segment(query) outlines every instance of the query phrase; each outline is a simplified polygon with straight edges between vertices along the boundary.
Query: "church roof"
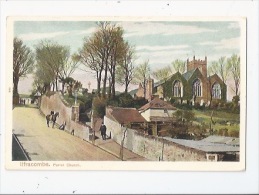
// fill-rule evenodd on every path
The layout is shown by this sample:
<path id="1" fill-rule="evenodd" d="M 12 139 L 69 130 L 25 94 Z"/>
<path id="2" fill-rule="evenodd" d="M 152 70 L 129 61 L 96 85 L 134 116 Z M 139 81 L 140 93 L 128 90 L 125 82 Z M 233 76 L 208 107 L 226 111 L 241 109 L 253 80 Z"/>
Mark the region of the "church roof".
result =
<path id="1" fill-rule="evenodd" d="M 195 71 L 197 69 L 193 69 L 189 71 L 188 71 L 182 75 L 186 80 L 189 80 Z"/>
<path id="2" fill-rule="evenodd" d="M 176 110 L 176 108 L 169 103 L 162 100 L 157 97 L 155 98 L 151 101 L 140 108 L 139 109 L 140 112 L 142 112 L 149 109 L 161 109 Z"/>

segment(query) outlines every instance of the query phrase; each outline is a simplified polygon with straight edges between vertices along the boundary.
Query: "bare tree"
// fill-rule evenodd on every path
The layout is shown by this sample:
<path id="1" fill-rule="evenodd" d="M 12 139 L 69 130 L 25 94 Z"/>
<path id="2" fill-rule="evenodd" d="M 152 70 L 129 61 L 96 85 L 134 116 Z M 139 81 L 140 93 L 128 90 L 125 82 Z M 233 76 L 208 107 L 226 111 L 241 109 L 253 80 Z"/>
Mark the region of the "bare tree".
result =
<path id="1" fill-rule="evenodd" d="M 31 50 L 30 48 L 25 45 L 24 44 L 22 40 L 16 37 L 15 37 L 13 41 L 13 93 L 14 95 L 18 95 L 18 84 L 21 77 L 25 77 L 25 76 L 33 71 L 34 59 L 34 55 Z"/>
<path id="2" fill-rule="evenodd" d="M 235 85 L 235 94 L 237 97 L 239 93 L 240 77 L 240 56 L 238 56 L 235 54 L 234 54 L 229 58 L 228 58 L 227 62 L 227 66 L 228 66 L 234 81 Z"/>
<path id="3" fill-rule="evenodd" d="M 78 58 L 79 56 L 81 63 L 85 66 L 83 69 L 84 71 L 89 72 L 89 69 L 94 72 L 97 80 L 97 95 L 100 96 L 100 92 L 102 77 L 102 73 L 104 69 L 104 55 L 103 46 L 99 38 L 97 33 L 94 34 L 94 35 L 89 38 L 86 38 L 85 37 L 83 46 L 79 52 Z"/>
<path id="4" fill-rule="evenodd" d="M 226 83 L 228 77 L 230 72 L 230 66 L 228 66 L 226 62 L 226 58 L 227 57 L 224 56 L 220 57 L 218 61 L 213 61 L 210 67 L 209 68 L 208 72 L 212 75 L 213 74 L 218 74 L 221 78 L 224 83 Z"/>
<path id="5" fill-rule="evenodd" d="M 141 83 L 143 87 L 144 91 L 144 96 L 146 99 L 146 91 L 148 80 L 150 76 L 150 71 L 149 60 L 144 61 L 142 64 L 141 64 L 135 68 L 134 74 L 135 76 L 135 81 L 133 82 L 137 83 Z"/>
<path id="6" fill-rule="evenodd" d="M 176 72 L 180 72 L 182 75 L 186 70 L 186 62 L 178 59 L 176 59 L 176 60 L 172 62 L 173 67 Z"/>
<path id="7" fill-rule="evenodd" d="M 124 92 L 127 93 L 128 91 L 128 87 L 131 82 L 133 79 L 133 75 L 134 69 L 133 62 L 135 59 L 135 51 L 134 47 L 130 46 L 128 42 L 125 42 L 125 47 L 123 53 L 122 59 L 116 71 L 116 81 L 120 84 L 125 85 L 125 89 Z"/>
<path id="8" fill-rule="evenodd" d="M 171 74 L 171 70 L 169 66 L 166 66 L 166 67 L 158 69 L 159 70 L 153 71 L 153 72 L 152 74 L 155 79 L 162 81 L 166 81 L 166 80 Z"/>

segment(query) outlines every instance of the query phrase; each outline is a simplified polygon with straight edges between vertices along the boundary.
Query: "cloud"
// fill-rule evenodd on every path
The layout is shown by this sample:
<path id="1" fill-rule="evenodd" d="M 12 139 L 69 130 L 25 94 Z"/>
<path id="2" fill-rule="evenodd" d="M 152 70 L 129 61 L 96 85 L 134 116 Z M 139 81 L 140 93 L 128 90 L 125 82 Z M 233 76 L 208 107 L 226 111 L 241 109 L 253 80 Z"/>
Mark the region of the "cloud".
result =
<path id="1" fill-rule="evenodd" d="M 197 34 L 207 32 L 217 32 L 217 30 L 214 30 L 207 28 L 200 27 L 194 24 L 195 25 L 181 25 L 166 23 L 158 23 L 146 22 L 136 23 L 126 22 L 120 24 L 124 26 L 125 32 L 125 37 L 139 36 L 152 35 L 160 34 L 161 35 L 168 35 L 187 34 Z"/>
<path id="2" fill-rule="evenodd" d="M 229 24 L 227 28 L 230 29 L 239 29 L 240 27 L 239 23 L 237 22 L 233 22 L 229 23 Z"/>
<path id="3" fill-rule="evenodd" d="M 137 65 L 144 62 L 142 61 L 149 60 L 149 64 L 150 64 L 152 69 L 155 68 L 160 68 L 166 65 L 170 65 L 172 61 L 176 60 L 177 59 L 186 60 L 188 57 L 188 53 L 191 53 L 191 50 L 186 49 L 182 49 L 183 50 L 160 51 L 138 51 L 136 55 L 140 57 L 135 61 L 136 66 Z"/>
<path id="4" fill-rule="evenodd" d="M 94 27 L 90 27 L 92 28 L 89 28 L 85 30 L 76 30 L 71 32 L 75 34 L 78 35 L 89 35 L 95 32 L 96 30 L 96 28 Z"/>
<path id="5" fill-rule="evenodd" d="M 70 32 L 60 31 L 59 32 L 45 33 L 31 33 L 23 34 L 19 35 L 19 39 L 20 38 L 24 41 L 31 41 L 39 39 L 52 38 L 65 35 L 69 33 Z"/>
<path id="6" fill-rule="evenodd" d="M 217 50 L 228 49 L 239 49 L 240 47 L 240 39 L 239 37 L 235 37 L 237 38 L 223 39 L 221 40 L 216 42 L 212 41 L 204 42 L 200 43 L 200 45 L 208 46 L 212 46 L 213 48 Z"/>
<path id="7" fill-rule="evenodd" d="M 184 49 L 191 47 L 187 45 L 177 45 L 161 46 L 153 46 L 147 45 L 143 45 L 141 46 L 136 46 L 136 50 L 138 51 L 139 50 L 157 51 L 169 50 Z"/>
<path id="8" fill-rule="evenodd" d="M 229 39 L 223 39 L 218 43 L 219 44 L 215 46 L 215 49 L 219 50 L 222 49 L 239 49 L 240 47 L 240 39 L 238 38 L 233 38 Z"/>

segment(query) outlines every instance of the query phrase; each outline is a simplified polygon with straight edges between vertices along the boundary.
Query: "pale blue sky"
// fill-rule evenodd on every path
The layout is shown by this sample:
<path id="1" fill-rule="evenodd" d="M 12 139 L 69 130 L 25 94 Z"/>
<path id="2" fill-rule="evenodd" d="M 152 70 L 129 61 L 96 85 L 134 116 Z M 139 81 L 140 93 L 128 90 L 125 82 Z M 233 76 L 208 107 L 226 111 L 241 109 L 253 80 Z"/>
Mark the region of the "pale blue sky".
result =
<path id="1" fill-rule="evenodd" d="M 233 53 L 240 55 L 240 24 L 236 21 L 187 21 L 154 21 L 118 21 L 117 24 L 122 26 L 125 31 L 124 37 L 130 44 L 135 45 L 138 58 L 135 63 L 136 65 L 148 59 L 152 70 L 168 65 L 176 59 L 186 60 L 188 58 L 192 59 L 194 54 L 197 58 L 204 59 L 205 55 L 208 57 L 208 67 L 211 62 L 218 59 L 222 56 L 230 57 Z M 72 53 L 76 52 L 83 44 L 83 38 L 91 35 L 96 28 L 96 21 L 16 21 L 14 24 L 14 35 L 22 39 L 24 43 L 33 49 L 38 42 L 43 39 L 47 39 L 52 40 L 64 45 L 70 46 Z M 74 76 L 83 83 L 86 88 L 89 81 L 95 83 L 93 75 L 88 75 L 86 80 L 84 72 L 77 71 Z"/>

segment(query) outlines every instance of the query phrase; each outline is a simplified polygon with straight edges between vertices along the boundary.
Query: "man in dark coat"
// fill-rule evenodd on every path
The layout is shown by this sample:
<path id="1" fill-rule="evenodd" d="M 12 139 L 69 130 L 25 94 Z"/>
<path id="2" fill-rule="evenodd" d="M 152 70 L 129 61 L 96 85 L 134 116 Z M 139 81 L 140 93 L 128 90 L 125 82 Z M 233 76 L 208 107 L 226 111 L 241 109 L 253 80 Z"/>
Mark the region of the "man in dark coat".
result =
<path id="1" fill-rule="evenodd" d="M 106 140 L 106 127 L 102 122 L 101 128 L 100 126 L 101 135 L 103 140 Z"/>

